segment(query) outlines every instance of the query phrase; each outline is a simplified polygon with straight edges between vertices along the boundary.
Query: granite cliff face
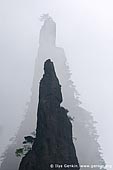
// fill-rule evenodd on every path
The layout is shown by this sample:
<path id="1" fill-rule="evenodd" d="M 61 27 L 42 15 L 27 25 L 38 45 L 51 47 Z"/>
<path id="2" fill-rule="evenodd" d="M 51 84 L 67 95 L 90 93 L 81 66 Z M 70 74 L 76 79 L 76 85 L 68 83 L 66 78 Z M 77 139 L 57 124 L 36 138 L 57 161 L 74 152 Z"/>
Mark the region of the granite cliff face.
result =
<path id="1" fill-rule="evenodd" d="M 66 164 L 75 166 L 75 168 L 72 167 L 68 168 L 69 170 L 74 169 L 79 169 L 78 159 L 77 158 L 75 148 L 72 139 L 72 125 L 69 118 L 67 115 L 68 111 L 64 108 L 60 106 L 62 99 L 61 87 L 58 79 L 55 72 L 53 62 L 52 64 L 51 60 L 47 60 L 44 65 L 44 73 L 43 77 L 40 82 L 39 93 L 39 101 L 37 115 L 38 120 L 37 121 L 36 138 L 32 147 L 32 150 L 22 159 L 19 170 L 47 170 L 51 169 L 50 165 L 53 164 L 54 168 L 54 169 L 58 169 L 57 165 L 61 165 L 63 170 L 64 169 L 65 169 Z"/>

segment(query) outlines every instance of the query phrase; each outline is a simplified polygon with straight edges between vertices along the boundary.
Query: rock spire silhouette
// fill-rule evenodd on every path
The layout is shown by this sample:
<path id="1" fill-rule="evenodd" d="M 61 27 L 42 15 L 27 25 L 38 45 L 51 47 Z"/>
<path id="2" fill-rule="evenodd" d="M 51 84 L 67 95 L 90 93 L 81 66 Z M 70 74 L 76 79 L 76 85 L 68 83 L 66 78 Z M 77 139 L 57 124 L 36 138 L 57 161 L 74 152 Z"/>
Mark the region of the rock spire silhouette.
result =
<path id="1" fill-rule="evenodd" d="M 62 100 L 61 86 L 55 72 L 53 62 L 49 59 L 45 62 L 44 67 L 44 73 L 43 77 L 40 82 L 39 93 L 39 101 L 37 115 L 37 124 L 36 137 L 31 151 L 28 152 L 25 157 L 23 157 L 22 161 L 21 161 L 19 170 L 50 170 L 52 164 L 54 169 L 58 169 L 57 165 L 58 166 L 62 166 L 62 170 L 66 170 L 65 166 L 76 166 L 73 168 L 74 167 L 67 168 L 70 170 L 75 169 L 75 170 L 79 169 L 79 166 L 77 157 L 72 138 L 72 125 L 67 115 L 67 110 L 63 107 L 60 106 L 61 103 L 63 99 Z"/>
<path id="2" fill-rule="evenodd" d="M 0 170 L 9 170 L 9 166 L 11 170 L 17 170 L 19 165 L 20 159 L 16 158 L 15 156 L 15 152 L 16 148 L 20 147 L 22 142 L 23 137 L 34 131 L 36 122 L 36 118 L 38 95 L 39 81 L 41 78 L 42 73 L 43 75 L 43 63 L 49 58 L 53 61 L 56 69 L 56 73 L 62 86 L 62 92 L 64 99 L 62 105 L 69 110 L 69 114 L 73 117 L 75 117 L 75 119 L 73 123 L 73 139 L 74 143 L 76 146 L 77 155 L 79 160 L 80 165 L 89 165 L 88 170 L 89 170 L 93 169 L 89 166 L 93 165 L 105 165 L 105 161 L 103 160 L 101 148 L 98 142 L 98 135 L 95 126 L 95 122 L 91 113 L 83 108 L 80 104 L 79 97 L 78 93 L 71 79 L 71 75 L 65 54 L 64 49 L 56 46 L 56 24 L 53 20 L 49 15 L 45 15 L 47 16 L 43 19 L 43 24 L 40 31 L 39 42 L 38 54 L 36 58 L 34 70 L 33 82 L 31 90 L 32 93 L 30 101 L 28 104 L 28 107 L 25 118 L 20 127 L 16 137 L 15 141 L 9 146 L 4 155 L 4 159 L 1 167 Z M 99 167 L 96 167 L 95 170 L 99 170 Z M 86 167 L 81 169 L 86 170 Z"/>

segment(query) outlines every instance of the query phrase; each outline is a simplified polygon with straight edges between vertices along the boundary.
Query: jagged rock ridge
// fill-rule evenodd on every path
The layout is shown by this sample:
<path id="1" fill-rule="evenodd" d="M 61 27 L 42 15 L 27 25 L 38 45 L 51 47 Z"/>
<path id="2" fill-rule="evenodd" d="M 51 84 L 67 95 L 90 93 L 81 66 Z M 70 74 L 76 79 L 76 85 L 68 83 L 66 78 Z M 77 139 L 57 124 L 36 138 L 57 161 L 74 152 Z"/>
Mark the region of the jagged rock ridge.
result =
<path id="1" fill-rule="evenodd" d="M 63 166 L 64 168 L 64 164 L 72 165 L 76 165 L 78 167 L 72 168 L 68 168 L 69 170 L 74 169 L 79 169 L 79 166 L 77 157 L 72 138 L 72 125 L 67 115 L 67 110 L 64 108 L 60 106 L 60 105 L 62 101 L 61 86 L 60 87 L 59 81 L 56 75 L 53 64 L 51 60 L 47 60 L 44 65 L 44 73 L 43 77 L 40 82 L 39 93 L 39 101 L 37 115 L 38 120 L 37 121 L 36 138 L 33 145 L 32 149 L 22 160 L 19 170 L 47 170 L 51 169 L 50 165 L 53 164 L 55 167 L 55 164 L 59 164 Z"/>

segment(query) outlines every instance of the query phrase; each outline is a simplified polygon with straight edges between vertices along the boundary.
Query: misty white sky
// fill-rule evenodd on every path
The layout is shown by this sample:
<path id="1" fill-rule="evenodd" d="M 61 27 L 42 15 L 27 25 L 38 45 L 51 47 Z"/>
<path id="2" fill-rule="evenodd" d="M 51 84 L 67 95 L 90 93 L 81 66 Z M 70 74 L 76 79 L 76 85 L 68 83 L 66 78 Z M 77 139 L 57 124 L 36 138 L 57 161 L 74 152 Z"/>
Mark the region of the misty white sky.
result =
<path id="1" fill-rule="evenodd" d="M 2 152 L 9 142 L 9 139 L 14 136 L 24 116 L 26 105 L 30 98 L 34 67 L 35 59 L 37 55 L 39 32 L 42 24 L 39 20 L 40 15 L 44 13 L 49 13 L 53 18 L 57 24 L 57 45 L 64 48 L 72 74 L 72 78 L 81 96 L 80 97 L 83 106 L 89 111 L 93 112 L 94 118 L 98 121 L 97 128 L 100 136 L 99 141 L 102 147 L 105 159 L 108 164 L 112 164 L 113 152 L 113 135 L 112 131 L 113 127 L 113 77 L 113 69 L 113 0 L 9 0 L 0 0 L 0 151 Z"/>

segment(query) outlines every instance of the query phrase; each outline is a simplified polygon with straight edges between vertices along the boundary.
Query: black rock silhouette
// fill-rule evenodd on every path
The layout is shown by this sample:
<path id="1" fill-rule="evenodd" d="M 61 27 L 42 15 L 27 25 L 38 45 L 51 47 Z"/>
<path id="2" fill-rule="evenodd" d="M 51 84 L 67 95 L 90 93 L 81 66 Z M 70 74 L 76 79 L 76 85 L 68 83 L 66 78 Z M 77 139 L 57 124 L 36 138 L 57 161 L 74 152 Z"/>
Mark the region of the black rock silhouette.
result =
<path id="1" fill-rule="evenodd" d="M 28 152 L 26 156 L 22 159 L 19 170 L 49 170 L 51 169 L 50 165 L 56 166 L 57 164 L 62 166 L 62 170 L 64 170 L 66 165 L 65 164 L 69 165 L 73 165 L 76 167 L 74 168 L 68 168 L 69 170 L 74 169 L 76 170 L 80 168 L 79 167 L 78 161 L 72 138 L 72 125 L 67 115 L 67 111 L 64 107 L 60 107 L 62 100 L 61 87 L 57 78 L 54 68 L 53 64 L 50 59 L 45 62 L 44 69 L 44 74 L 42 79 L 41 80 L 39 90 L 39 101 L 37 115 L 37 119 L 38 119 L 37 123 L 36 138 L 33 145 L 32 150 Z"/>

